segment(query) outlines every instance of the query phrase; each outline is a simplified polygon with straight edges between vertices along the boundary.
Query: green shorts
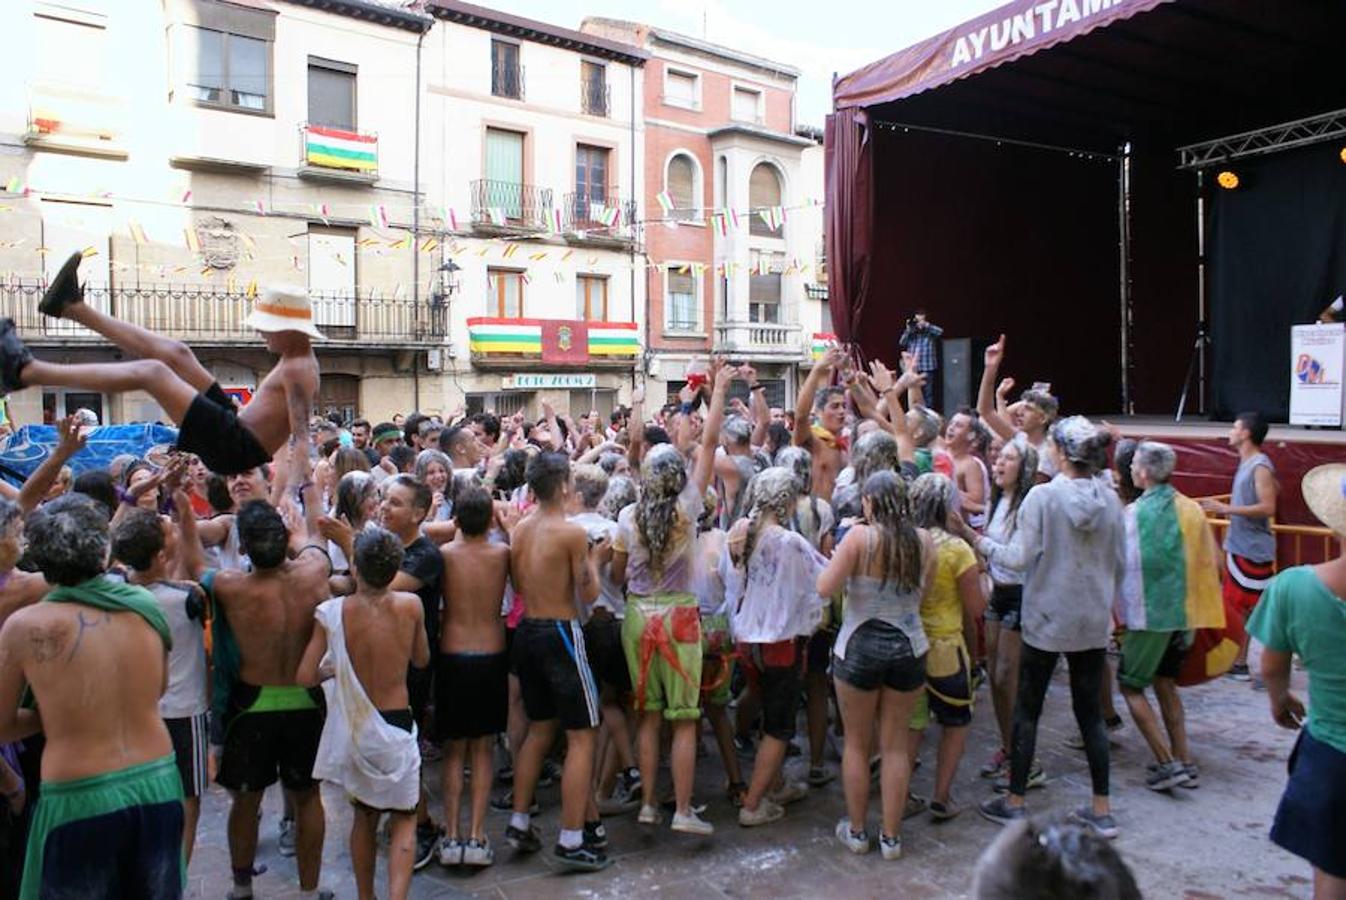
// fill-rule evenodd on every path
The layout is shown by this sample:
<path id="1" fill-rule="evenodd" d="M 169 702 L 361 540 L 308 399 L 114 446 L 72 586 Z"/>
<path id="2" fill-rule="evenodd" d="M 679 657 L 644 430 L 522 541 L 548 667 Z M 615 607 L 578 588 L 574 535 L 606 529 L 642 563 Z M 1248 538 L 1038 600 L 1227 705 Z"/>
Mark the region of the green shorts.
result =
<path id="1" fill-rule="evenodd" d="M 1127 631 L 1120 637 L 1121 658 L 1118 668 L 1118 682 L 1124 688 L 1141 692 L 1157 678 L 1177 679 L 1183 659 L 1192 642 L 1193 631 Z"/>
<path id="2" fill-rule="evenodd" d="M 629 595 L 622 627 L 622 643 L 633 686 L 634 707 L 638 711 L 662 711 L 665 720 L 699 719 L 702 664 L 702 638 L 700 616 L 697 600 L 692 594 L 673 593 L 645 597 Z"/>
<path id="3" fill-rule="evenodd" d="M 65 781 L 43 781 L 28 840 L 20 896 L 21 900 L 36 900 L 40 897 L 138 896 L 158 900 L 181 897 L 187 878 L 182 843 L 184 820 L 182 783 L 174 753 L 156 760 L 89 777 Z"/>
<path id="4" fill-rule="evenodd" d="M 728 616 L 723 613 L 701 616 L 702 650 L 701 698 L 704 705 L 726 706 L 731 698 L 731 683 L 734 669 L 735 649 L 730 632 Z"/>

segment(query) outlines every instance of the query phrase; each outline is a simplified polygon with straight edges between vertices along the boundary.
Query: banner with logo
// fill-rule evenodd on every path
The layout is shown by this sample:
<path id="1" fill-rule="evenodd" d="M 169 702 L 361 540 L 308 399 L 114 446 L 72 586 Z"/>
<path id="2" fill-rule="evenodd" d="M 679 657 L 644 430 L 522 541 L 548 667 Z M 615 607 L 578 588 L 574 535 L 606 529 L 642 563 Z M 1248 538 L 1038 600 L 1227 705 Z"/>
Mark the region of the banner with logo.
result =
<path id="1" fill-rule="evenodd" d="M 1343 369 L 1346 362 L 1346 323 L 1291 326 L 1290 424 L 1341 427 L 1343 419 Z"/>
<path id="2" fill-rule="evenodd" d="M 541 320 L 541 354 L 543 362 L 560 364 L 569 363 L 584 363 L 589 361 L 589 343 L 587 322 L 579 320 Z"/>

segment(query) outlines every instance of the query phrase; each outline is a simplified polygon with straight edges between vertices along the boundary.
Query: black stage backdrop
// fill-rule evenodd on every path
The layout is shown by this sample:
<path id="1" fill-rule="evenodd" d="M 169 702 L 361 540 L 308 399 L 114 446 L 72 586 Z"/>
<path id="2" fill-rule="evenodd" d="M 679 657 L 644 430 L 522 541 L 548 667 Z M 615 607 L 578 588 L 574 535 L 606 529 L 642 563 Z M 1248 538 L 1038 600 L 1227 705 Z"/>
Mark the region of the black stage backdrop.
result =
<path id="1" fill-rule="evenodd" d="M 1212 354 L 1212 405 L 1215 418 L 1228 420 L 1245 410 L 1259 410 L 1277 422 L 1289 420 L 1290 325 L 1314 322 L 1318 313 L 1346 288 L 1346 170 L 1340 143 L 1324 143 L 1259 159 L 1248 159 L 1227 167 L 1239 175 L 1242 183 L 1236 191 L 1211 187 L 1213 196 L 1209 254 Z M 1206 173 L 1211 185 L 1219 168 Z"/>

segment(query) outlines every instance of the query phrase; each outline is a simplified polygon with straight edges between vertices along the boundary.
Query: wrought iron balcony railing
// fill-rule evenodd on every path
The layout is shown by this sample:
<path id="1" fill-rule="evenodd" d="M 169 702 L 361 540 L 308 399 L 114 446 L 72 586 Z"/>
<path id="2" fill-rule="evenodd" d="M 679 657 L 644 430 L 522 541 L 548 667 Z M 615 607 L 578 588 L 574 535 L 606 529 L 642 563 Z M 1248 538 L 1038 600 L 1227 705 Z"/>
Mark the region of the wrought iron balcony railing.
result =
<path id="1" fill-rule="evenodd" d="M 583 113 L 596 116 L 607 117 L 611 115 L 611 101 L 610 88 L 604 79 L 592 78 L 583 78 L 580 83 L 581 95 L 581 109 Z"/>
<path id="2" fill-rule="evenodd" d="M 548 229 L 553 203 L 552 190 L 522 183 L 482 179 L 471 182 L 472 204 L 472 218 L 474 225 L 489 228 L 527 230 L 544 230 Z"/>
<path id="3" fill-rule="evenodd" d="M 636 241 L 636 203 L 632 200 L 622 200 L 615 192 L 591 189 L 562 195 L 563 231 L 570 235 L 627 243 Z"/>

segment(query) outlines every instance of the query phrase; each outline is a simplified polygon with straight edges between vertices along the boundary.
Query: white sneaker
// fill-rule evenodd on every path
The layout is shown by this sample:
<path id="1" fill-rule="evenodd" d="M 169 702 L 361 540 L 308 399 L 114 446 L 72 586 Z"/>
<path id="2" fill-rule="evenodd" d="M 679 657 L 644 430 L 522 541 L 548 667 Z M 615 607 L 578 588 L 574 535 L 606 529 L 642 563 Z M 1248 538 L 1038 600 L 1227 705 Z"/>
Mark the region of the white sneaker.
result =
<path id="1" fill-rule="evenodd" d="M 902 854 L 902 847 L 901 836 L 890 836 L 881 834 L 879 843 L 881 852 L 883 859 L 891 861 L 900 859 Z"/>
<path id="2" fill-rule="evenodd" d="M 652 805 L 642 805 L 637 820 L 639 824 L 646 825 L 656 825 L 660 824 L 662 820 L 662 816 L 658 808 Z"/>
<path id="3" fill-rule="evenodd" d="M 782 818 L 785 812 L 784 807 L 767 798 L 763 798 L 756 810 L 750 810 L 744 807 L 739 810 L 739 825 L 745 827 L 753 827 L 768 824 Z"/>
<path id="4" fill-rule="evenodd" d="M 494 860 L 492 849 L 488 838 L 482 840 L 470 839 L 464 843 L 459 842 L 462 849 L 462 864 L 466 866 L 483 867 L 492 865 Z"/>
<path id="5" fill-rule="evenodd" d="M 714 834 L 714 826 L 700 817 L 695 810 L 689 810 L 688 814 L 675 813 L 672 819 L 671 827 L 673 831 L 690 834 L 706 836 Z"/>
<path id="6" fill-rule="evenodd" d="M 464 857 L 464 843 L 462 839 L 445 837 L 441 842 L 437 852 L 439 865 L 447 867 L 462 865 Z"/>
<path id="7" fill-rule="evenodd" d="M 806 784 L 796 781 L 785 783 L 779 790 L 772 792 L 768 795 L 770 800 L 777 804 L 784 806 L 801 800 L 808 796 L 808 788 Z"/>
<path id="8" fill-rule="evenodd" d="M 836 837 L 846 849 L 855 854 L 864 854 L 870 851 L 870 843 L 867 833 L 863 830 L 857 833 L 852 831 L 849 818 L 843 818 L 837 824 L 835 830 Z"/>

